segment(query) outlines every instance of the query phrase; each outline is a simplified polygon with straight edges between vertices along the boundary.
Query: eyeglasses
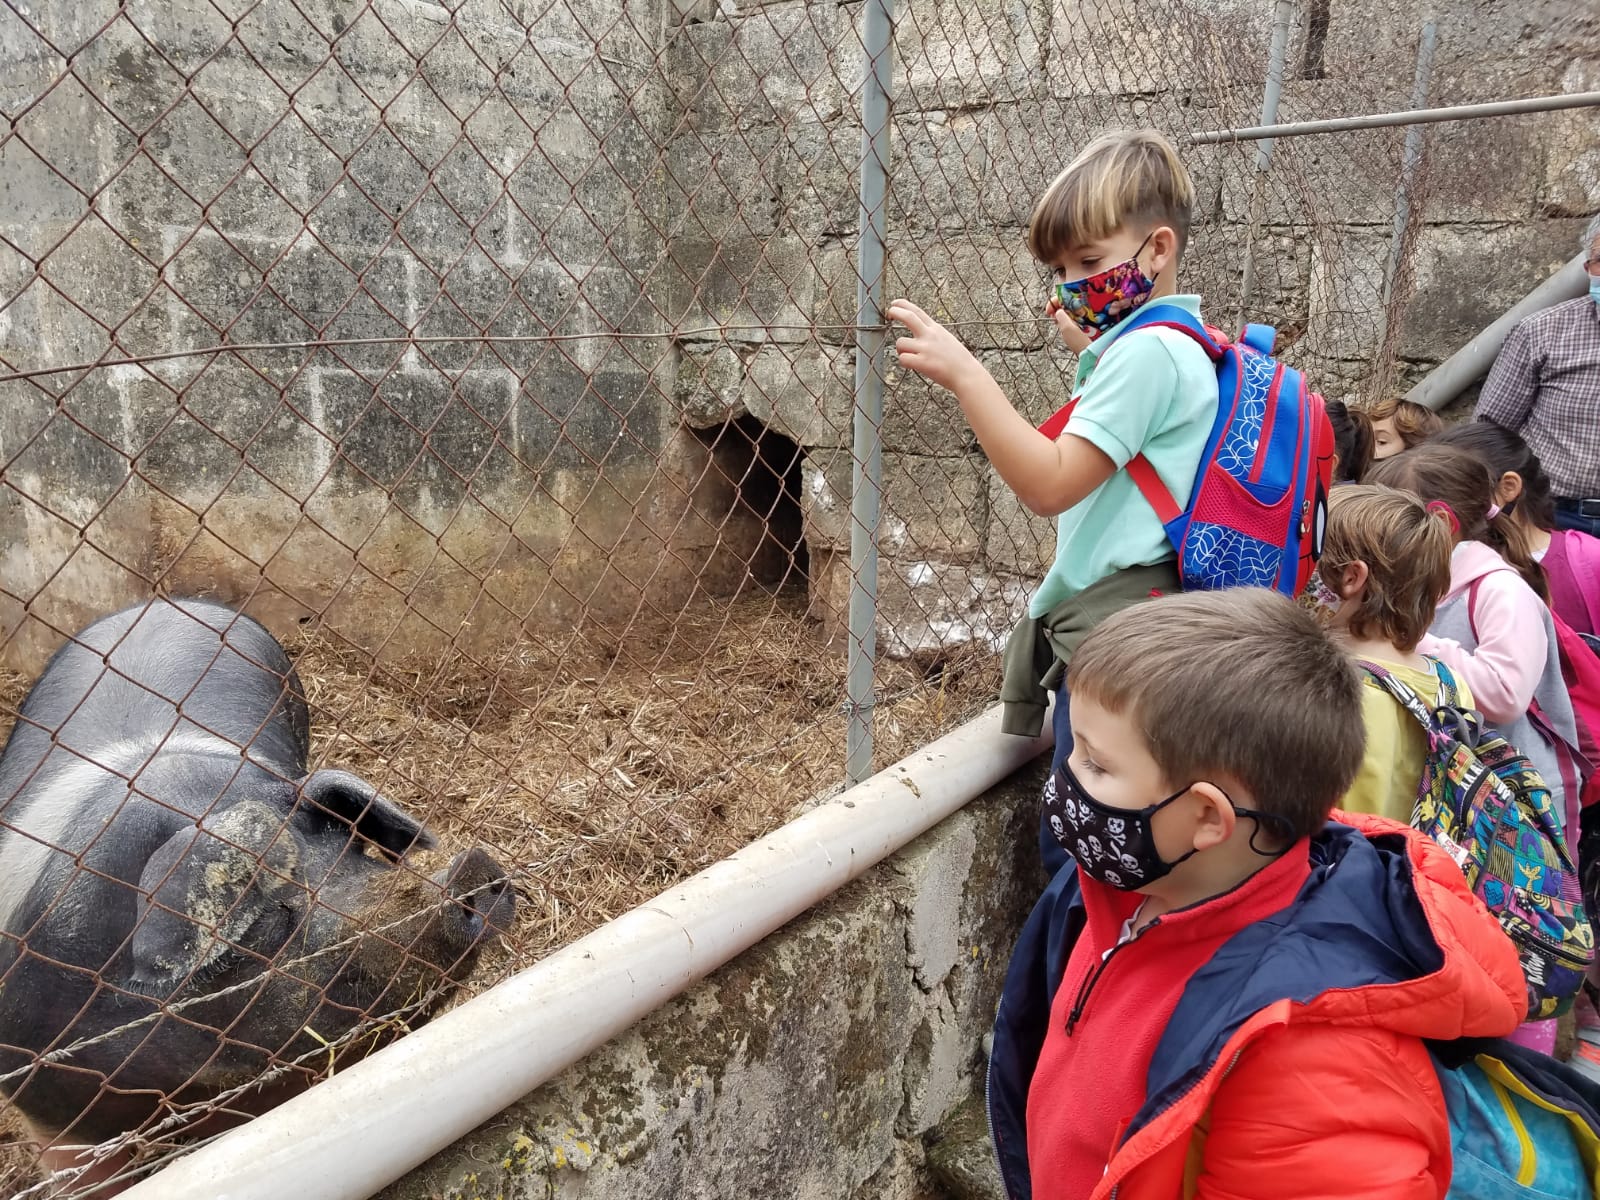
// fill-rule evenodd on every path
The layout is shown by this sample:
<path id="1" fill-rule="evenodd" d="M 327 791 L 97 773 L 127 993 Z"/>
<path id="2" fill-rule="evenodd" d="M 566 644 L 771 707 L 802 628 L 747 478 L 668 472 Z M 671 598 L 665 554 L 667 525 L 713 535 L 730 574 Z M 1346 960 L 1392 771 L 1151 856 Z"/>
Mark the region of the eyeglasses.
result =
<path id="1" fill-rule="evenodd" d="M 1594 277 L 1600 277 L 1600 256 L 1593 256 L 1584 261 L 1584 268 L 1588 274 Z"/>

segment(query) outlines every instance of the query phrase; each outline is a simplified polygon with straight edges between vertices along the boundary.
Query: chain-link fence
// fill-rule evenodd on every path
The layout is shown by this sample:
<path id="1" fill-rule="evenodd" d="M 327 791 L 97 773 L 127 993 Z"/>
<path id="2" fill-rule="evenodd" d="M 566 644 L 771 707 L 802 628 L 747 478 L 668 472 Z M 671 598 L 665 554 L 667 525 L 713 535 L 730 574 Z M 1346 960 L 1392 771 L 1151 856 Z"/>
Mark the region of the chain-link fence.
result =
<path id="1" fill-rule="evenodd" d="M 650 0 L 9 0 L 0 9 L 0 615 L 12 742 L 0 779 L 0 1081 L 17 1195 L 129 1175 L 404 1031 L 461 990 L 481 988 L 772 827 L 842 781 L 863 89 L 860 3 Z M 1325 393 L 1372 400 L 1407 385 L 1561 261 L 1595 198 L 1593 117 L 1574 114 L 1299 138 L 1272 145 L 1189 145 L 1190 134 L 1259 123 L 1267 75 L 1280 78 L 1279 121 L 1595 86 L 1585 20 L 1511 37 L 1464 4 L 1429 36 L 1414 6 L 1212 0 L 910 0 L 895 10 L 886 286 L 955 326 L 1025 412 L 1041 418 L 1063 402 L 1071 364 L 1042 315 L 1046 278 L 1020 236 L 1034 198 L 1082 143 L 1108 126 L 1155 125 L 1184 146 L 1202 195 L 1185 272 L 1217 324 L 1266 319 Z M 1028 516 L 986 464 L 954 403 L 888 364 L 872 725 L 882 766 L 992 702 L 999 647 L 1053 553 L 1051 526 Z M 17 717 L 47 655 L 95 620 L 153 595 L 207 597 L 263 621 L 290 655 L 216 609 L 153 608 L 79 639 Z"/>

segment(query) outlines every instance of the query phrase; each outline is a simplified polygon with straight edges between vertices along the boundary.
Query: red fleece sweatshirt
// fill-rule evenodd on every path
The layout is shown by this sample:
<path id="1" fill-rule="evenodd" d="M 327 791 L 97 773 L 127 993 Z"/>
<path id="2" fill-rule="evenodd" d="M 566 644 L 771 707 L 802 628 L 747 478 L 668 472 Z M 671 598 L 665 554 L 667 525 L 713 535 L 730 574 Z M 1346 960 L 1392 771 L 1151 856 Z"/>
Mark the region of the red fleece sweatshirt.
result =
<path id="1" fill-rule="evenodd" d="M 1087 925 L 1072 951 L 1052 1006 L 1050 1025 L 1027 1095 L 1027 1145 L 1034 1200 L 1084 1200 L 1098 1183 L 1121 1134 L 1145 1100 L 1145 1085 L 1152 1054 L 1189 980 L 1234 933 L 1289 906 L 1309 876 L 1309 841 L 1304 840 L 1232 891 L 1158 918 L 1131 940 L 1117 946 L 1122 927 L 1144 898 L 1082 879 Z"/>

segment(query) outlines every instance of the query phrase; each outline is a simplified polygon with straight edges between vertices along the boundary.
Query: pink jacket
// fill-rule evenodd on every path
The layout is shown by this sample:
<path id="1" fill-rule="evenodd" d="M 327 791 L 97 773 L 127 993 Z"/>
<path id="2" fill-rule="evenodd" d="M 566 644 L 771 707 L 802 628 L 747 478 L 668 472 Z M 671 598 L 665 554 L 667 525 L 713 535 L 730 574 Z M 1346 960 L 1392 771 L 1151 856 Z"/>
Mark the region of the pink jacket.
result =
<path id="1" fill-rule="evenodd" d="M 1423 637 L 1418 652 L 1439 658 L 1466 683 L 1479 709 L 1491 723 L 1504 726 L 1522 718 L 1532 702 L 1550 656 L 1543 601 L 1489 545 L 1467 540 L 1456 547 L 1451 559 L 1451 582 L 1445 603 L 1467 592 L 1475 580 L 1480 580 L 1472 619 L 1480 639 L 1474 651 L 1456 641 L 1430 634 Z"/>
<path id="2" fill-rule="evenodd" d="M 1600 635 L 1600 540 L 1576 530 L 1557 530 L 1551 532 L 1551 543 L 1541 563 L 1549 588 L 1552 610 L 1577 632 Z"/>

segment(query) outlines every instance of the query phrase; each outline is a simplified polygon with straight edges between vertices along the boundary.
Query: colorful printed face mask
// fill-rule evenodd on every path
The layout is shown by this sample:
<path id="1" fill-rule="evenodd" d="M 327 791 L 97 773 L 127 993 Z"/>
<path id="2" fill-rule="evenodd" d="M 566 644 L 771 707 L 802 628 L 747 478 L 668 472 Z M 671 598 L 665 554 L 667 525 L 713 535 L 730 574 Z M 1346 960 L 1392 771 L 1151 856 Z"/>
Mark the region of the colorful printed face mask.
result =
<path id="1" fill-rule="evenodd" d="M 1343 599 L 1323 578 L 1319 572 L 1313 570 L 1307 590 L 1315 605 L 1330 615 L 1338 610 L 1343 604 Z"/>
<path id="2" fill-rule="evenodd" d="M 1154 290 L 1155 282 L 1139 265 L 1138 258 L 1150 240 L 1148 235 L 1131 259 L 1078 281 L 1055 283 L 1053 290 L 1054 297 L 1069 316 L 1092 341 L 1145 303 Z"/>

